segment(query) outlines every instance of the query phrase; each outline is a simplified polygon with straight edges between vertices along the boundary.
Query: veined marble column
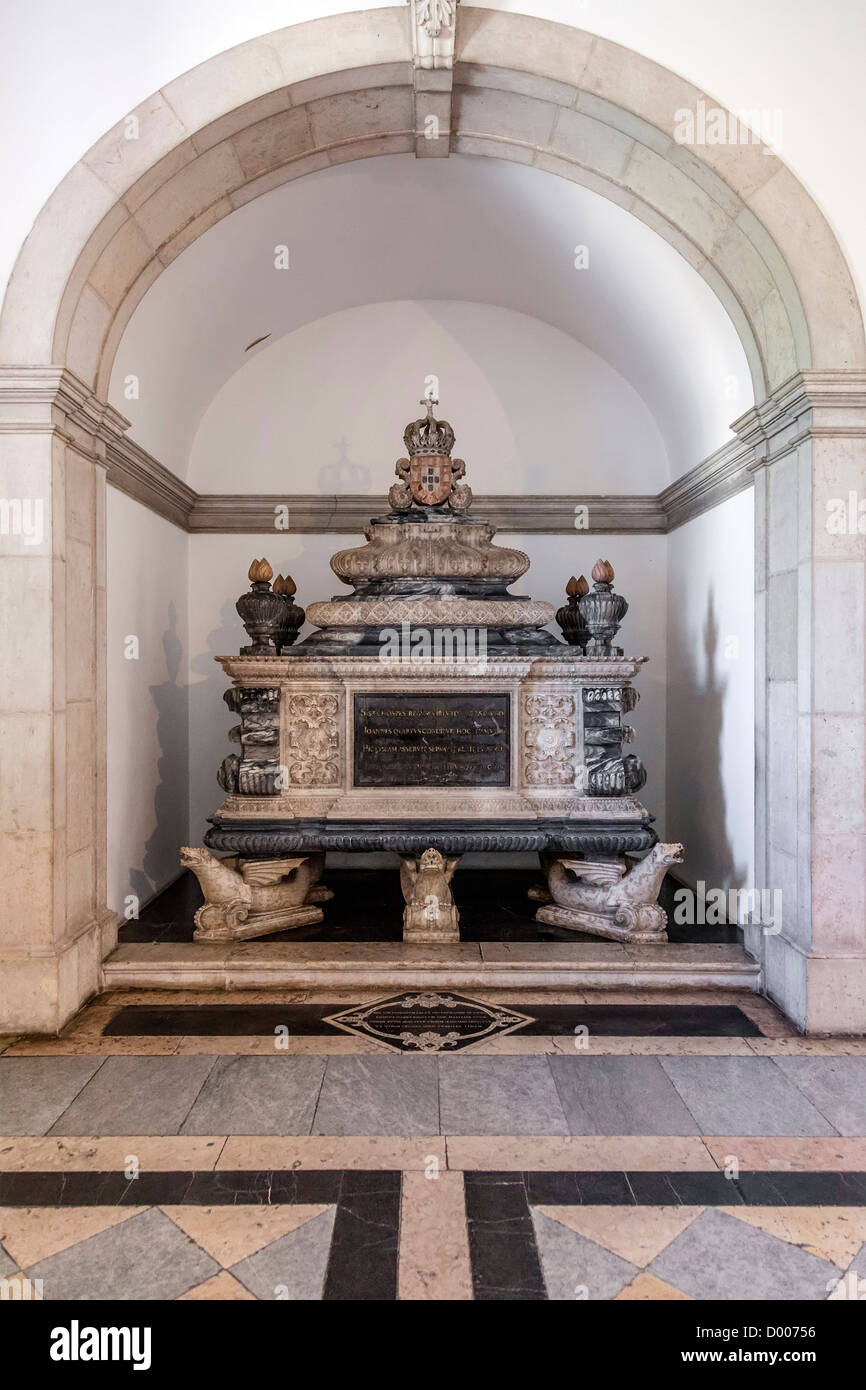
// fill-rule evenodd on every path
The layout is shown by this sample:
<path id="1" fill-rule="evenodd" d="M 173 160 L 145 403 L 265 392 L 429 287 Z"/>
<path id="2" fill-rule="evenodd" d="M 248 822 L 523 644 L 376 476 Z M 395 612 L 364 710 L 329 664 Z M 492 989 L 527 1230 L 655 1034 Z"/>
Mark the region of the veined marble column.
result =
<path id="1" fill-rule="evenodd" d="M 64 368 L 18 368 L 0 371 L 0 428 L 4 461 L 0 486 L 0 761 L 5 809 L 0 834 L 0 1030 L 56 1031 L 99 986 L 101 959 L 116 941 L 116 922 L 105 906 L 105 445 L 105 429 L 120 433 L 127 423 Z"/>
<path id="2" fill-rule="evenodd" d="M 866 1028 L 866 634 L 866 373 L 805 371 L 736 423 L 739 435 L 755 448 L 756 520 L 756 828 L 759 887 L 781 891 L 782 930 L 748 927 L 747 946 L 763 959 L 767 991 L 799 1025 L 810 1033 L 858 1033 Z"/>

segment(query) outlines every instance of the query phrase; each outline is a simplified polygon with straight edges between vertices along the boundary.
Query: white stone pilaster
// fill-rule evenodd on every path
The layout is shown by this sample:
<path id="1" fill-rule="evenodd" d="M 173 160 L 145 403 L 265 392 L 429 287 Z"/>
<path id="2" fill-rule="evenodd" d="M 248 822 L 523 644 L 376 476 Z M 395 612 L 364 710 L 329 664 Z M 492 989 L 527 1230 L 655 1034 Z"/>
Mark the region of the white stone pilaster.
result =
<path id="1" fill-rule="evenodd" d="M 759 886 L 782 894 L 782 930 L 749 927 L 746 944 L 762 956 L 767 991 L 800 1026 L 810 1033 L 866 1031 L 866 621 L 866 373 L 804 371 L 783 385 L 769 400 L 736 422 L 739 436 L 754 448 L 756 481 L 756 827 Z"/>
<path id="2" fill-rule="evenodd" d="M 0 441 L 4 458 L 0 536 L 0 771 L 3 780 L 5 812 L 0 833 L 0 881 L 5 902 L 0 919 L 0 1030 L 56 1031 L 99 986 L 101 960 L 114 941 L 113 921 L 105 906 L 105 430 L 120 432 L 127 423 L 64 368 L 21 368 L 0 371 Z"/>

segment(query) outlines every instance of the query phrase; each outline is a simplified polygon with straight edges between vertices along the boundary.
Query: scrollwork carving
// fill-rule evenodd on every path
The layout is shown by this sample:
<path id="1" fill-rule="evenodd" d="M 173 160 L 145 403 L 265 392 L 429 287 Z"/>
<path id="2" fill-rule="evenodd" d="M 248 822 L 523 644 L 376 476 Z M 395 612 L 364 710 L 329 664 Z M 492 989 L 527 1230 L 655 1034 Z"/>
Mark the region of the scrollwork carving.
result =
<path id="1" fill-rule="evenodd" d="M 309 693 L 291 695 L 289 702 L 289 752 L 288 775 L 289 783 L 299 786 L 334 786 L 340 782 L 340 744 L 339 723 L 340 701 L 338 695 Z"/>

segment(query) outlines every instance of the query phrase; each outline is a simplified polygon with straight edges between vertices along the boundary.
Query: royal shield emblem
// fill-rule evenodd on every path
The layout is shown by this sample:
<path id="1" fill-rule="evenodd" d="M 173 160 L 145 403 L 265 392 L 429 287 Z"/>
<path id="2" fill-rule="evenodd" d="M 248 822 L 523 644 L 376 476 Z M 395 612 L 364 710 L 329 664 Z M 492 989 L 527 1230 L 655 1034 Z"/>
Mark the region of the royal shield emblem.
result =
<path id="1" fill-rule="evenodd" d="M 418 504 L 426 506 L 438 505 L 444 502 L 451 493 L 452 483 L 452 465 L 449 457 L 420 456 L 411 459 L 410 472 L 410 483 L 413 496 Z"/>

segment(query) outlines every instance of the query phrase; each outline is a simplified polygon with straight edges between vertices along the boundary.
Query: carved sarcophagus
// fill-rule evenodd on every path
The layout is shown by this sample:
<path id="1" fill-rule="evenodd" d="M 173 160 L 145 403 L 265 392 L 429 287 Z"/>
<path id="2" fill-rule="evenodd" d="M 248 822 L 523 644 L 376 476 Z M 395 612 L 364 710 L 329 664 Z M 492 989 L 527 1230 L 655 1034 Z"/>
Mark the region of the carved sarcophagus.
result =
<path id="1" fill-rule="evenodd" d="M 613 570 L 606 560 L 596 563 L 592 592 L 584 579 L 568 581 L 569 605 L 555 614 L 568 640 L 560 641 L 545 627 L 555 615 L 552 604 L 509 593 L 509 586 L 530 567 L 525 553 L 493 544 L 494 527 L 469 515 L 472 497 L 462 460 L 452 460 L 453 429 L 434 417 L 428 400 L 426 414 L 403 432 L 409 458 L 398 459 L 388 514 L 370 521 L 364 545 L 335 554 L 331 567 L 351 593 L 306 608 L 314 633 L 290 647 L 304 611 L 290 604 L 295 584 L 279 576 L 270 595 L 267 561 L 255 561 L 249 573 L 254 589 L 237 605 L 253 641 L 240 655 L 217 658 L 233 685 L 224 697 L 239 721 L 230 734 L 241 750 L 225 758 L 218 777 L 227 795 L 205 839 L 208 847 L 241 856 L 275 857 L 302 851 L 392 849 L 411 858 L 415 876 L 404 863 L 404 883 L 426 881 L 418 866 L 425 851 L 455 857 L 470 849 L 620 856 L 647 850 L 656 842 L 651 816 L 636 797 L 646 778 L 640 759 L 622 749 L 633 737 L 625 718 L 638 702 L 632 682 L 646 658 L 627 656 L 611 643 L 628 603 L 612 590 Z M 406 903 L 412 939 L 438 941 L 456 934 L 456 910 L 443 890 Z"/>

